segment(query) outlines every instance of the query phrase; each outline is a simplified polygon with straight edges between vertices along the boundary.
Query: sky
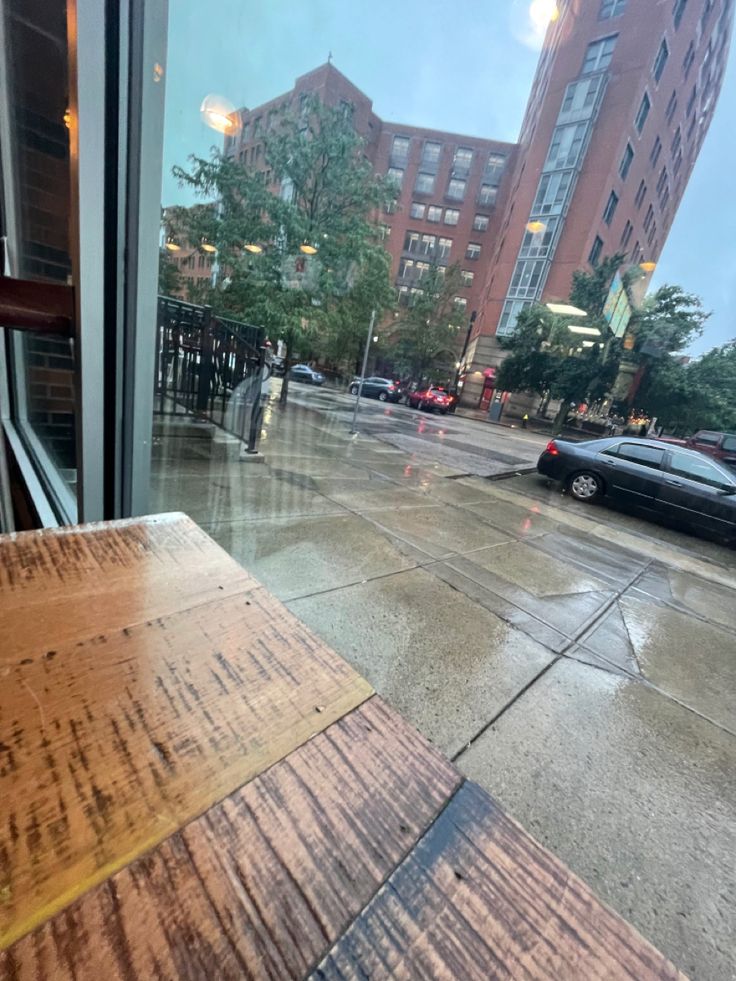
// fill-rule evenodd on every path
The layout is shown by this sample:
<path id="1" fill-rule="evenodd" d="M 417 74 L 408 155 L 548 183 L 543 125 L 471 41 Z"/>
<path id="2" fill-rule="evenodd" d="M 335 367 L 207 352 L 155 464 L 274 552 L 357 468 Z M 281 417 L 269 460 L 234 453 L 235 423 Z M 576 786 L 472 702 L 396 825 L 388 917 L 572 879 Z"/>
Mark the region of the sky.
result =
<path id="1" fill-rule="evenodd" d="M 291 89 L 296 77 L 324 63 L 331 52 L 334 65 L 373 100 L 374 111 L 383 119 L 501 140 L 516 140 L 539 53 L 524 40 L 527 3 L 517 0 L 373 0 L 369 3 L 344 0 L 170 0 L 162 205 L 192 201 L 171 176 L 172 165 L 185 163 L 190 153 L 204 155 L 222 140 L 200 120 L 199 107 L 206 94 L 220 94 L 237 106 L 254 107 Z M 702 297 L 705 308 L 713 312 L 703 336 L 691 348 L 692 355 L 736 338 L 736 210 L 730 193 L 732 176 L 736 173 L 736 143 L 729 125 L 736 116 L 736 60 L 732 45 L 726 76 L 715 115 L 652 280 L 652 288 L 672 282 Z"/>

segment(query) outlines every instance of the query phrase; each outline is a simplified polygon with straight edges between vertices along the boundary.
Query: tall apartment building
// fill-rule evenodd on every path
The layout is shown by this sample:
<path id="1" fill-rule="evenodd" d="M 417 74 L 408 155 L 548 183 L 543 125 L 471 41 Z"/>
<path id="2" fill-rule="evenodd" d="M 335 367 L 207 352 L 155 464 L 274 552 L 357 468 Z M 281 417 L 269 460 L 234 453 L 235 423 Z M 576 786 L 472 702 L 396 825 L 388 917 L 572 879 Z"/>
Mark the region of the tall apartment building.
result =
<path id="1" fill-rule="evenodd" d="M 371 100 L 329 63 L 299 78 L 290 92 L 252 110 L 242 109 L 239 133 L 225 139 L 225 152 L 249 166 L 266 169 L 262 138 L 286 106 L 296 107 L 311 94 L 350 111 L 357 131 L 365 138 L 365 153 L 377 172 L 392 175 L 401 189 L 397 208 L 381 218 L 400 301 L 408 304 L 430 262 L 460 265 L 464 283 L 457 297 L 458 316 L 478 311 L 468 355 L 465 402 L 491 399 L 494 370 L 503 355 L 496 336 L 512 332 L 519 312 L 534 301 L 566 298 L 574 270 L 593 266 L 605 255 L 623 251 L 629 264 L 657 261 L 710 122 L 723 79 L 732 28 L 733 0 L 565 0 L 549 28 L 516 144 L 384 122 L 373 111 Z"/>

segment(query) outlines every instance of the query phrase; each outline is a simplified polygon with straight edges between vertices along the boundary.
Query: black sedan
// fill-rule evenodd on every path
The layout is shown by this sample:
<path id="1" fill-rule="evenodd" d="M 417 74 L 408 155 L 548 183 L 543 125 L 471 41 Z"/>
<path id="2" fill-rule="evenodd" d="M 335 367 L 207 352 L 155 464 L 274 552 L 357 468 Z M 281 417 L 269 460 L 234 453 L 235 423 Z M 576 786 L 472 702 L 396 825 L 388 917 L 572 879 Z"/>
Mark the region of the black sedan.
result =
<path id="1" fill-rule="evenodd" d="M 668 445 L 649 439 L 626 438 L 621 436 L 580 442 L 552 439 L 538 460 L 537 469 L 540 474 L 563 483 L 574 499 L 585 502 L 603 499 L 659 517 L 679 526 L 684 526 L 736 542 L 736 478 L 728 468 L 696 451 Z"/>
<path id="2" fill-rule="evenodd" d="M 374 376 L 364 378 L 362 388 L 362 395 L 376 398 L 381 401 L 398 402 L 402 396 L 402 392 L 399 384 L 389 379 Z M 360 378 L 358 377 L 353 379 L 350 385 L 349 390 L 352 395 L 358 395 L 360 383 Z"/>

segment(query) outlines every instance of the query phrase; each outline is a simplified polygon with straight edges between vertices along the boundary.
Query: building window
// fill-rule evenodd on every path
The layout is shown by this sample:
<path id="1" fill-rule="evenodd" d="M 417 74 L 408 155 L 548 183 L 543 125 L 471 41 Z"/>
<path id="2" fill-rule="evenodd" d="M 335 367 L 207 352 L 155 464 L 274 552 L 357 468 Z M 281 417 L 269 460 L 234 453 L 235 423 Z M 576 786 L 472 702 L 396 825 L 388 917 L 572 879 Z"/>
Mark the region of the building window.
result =
<path id="1" fill-rule="evenodd" d="M 674 159 L 680 149 L 682 141 L 682 135 L 680 126 L 678 126 L 672 141 L 671 146 L 671 155 Z"/>
<path id="2" fill-rule="evenodd" d="M 476 243 L 469 243 L 466 248 L 465 257 L 471 260 L 476 260 L 480 258 L 481 252 L 481 245 Z"/>
<path id="3" fill-rule="evenodd" d="M 599 13 L 599 20 L 605 20 L 620 16 L 626 9 L 627 0 L 602 0 Z"/>
<path id="4" fill-rule="evenodd" d="M 555 127 L 544 169 L 561 169 L 575 166 L 577 162 L 586 132 L 588 126 L 584 123 Z"/>
<path id="5" fill-rule="evenodd" d="M 399 287 L 399 295 L 398 299 L 399 305 L 404 307 L 409 306 L 409 290 L 408 286 L 403 285 Z"/>
<path id="6" fill-rule="evenodd" d="M 435 223 L 440 223 L 442 216 L 442 209 L 437 206 L 432 206 L 430 205 L 427 210 L 427 221 Z"/>
<path id="7" fill-rule="evenodd" d="M 504 304 L 502 314 L 499 320 L 497 331 L 497 335 L 506 335 L 511 334 L 515 330 L 518 316 L 523 310 L 531 306 L 532 301 L 528 300 L 507 300 Z"/>
<path id="8" fill-rule="evenodd" d="M 704 6 L 699 23 L 699 36 L 703 35 L 708 20 L 714 6 L 714 0 L 705 0 Z"/>
<path id="9" fill-rule="evenodd" d="M 564 205 L 572 180 L 572 172 L 567 171 L 553 174 L 546 174 L 541 178 L 532 211 L 536 215 L 560 214 Z"/>
<path id="10" fill-rule="evenodd" d="M 447 225 L 457 225 L 459 220 L 460 212 L 456 209 L 449 209 L 449 208 L 445 210 L 444 219 L 444 223 Z"/>
<path id="11" fill-rule="evenodd" d="M 461 275 L 462 281 L 464 286 L 468 287 L 472 286 L 474 279 L 474 272 L 466 270 L 462 270 Z"/>
<path id="12" fill-rule="evenodd" d="M 399 268 L 398 275 L 400 279 L 410 278 L 413 277 L 415 263 L 414 260 L 401 257 L 399 264 Z"/>
<path id="13" fill-rule="evenodd" d="M 480 205 L 488 207 L 494 205 L 496 199 L 498 187 L 487 184 L 482 184 L 478 196 L 478 202 Z"/>
<path id="14" fill-rule="evenodd" d="M 428 273 L 431 267 L 429 263 L 421 261 L 417 261 L 415 266 L 416 272 L 416 280 L 420 281 L 426 273 Z"/>
<path id="15" fill-rule="evenodd" d="M 674 158 L 673 165 L 673 173 L 676 177 L 681 169 L 683 157 L 681 148 L 680 148 Z"/>
<path id="16" fill-rule="evenodd" d="M 697 97 L 697 87 L 698 86 L 694 85 L 691 91 L 686 108 L 686 117 L 689 117 L 693 111 Z"/>
<path id="17" fill-rule="evenodd" d="M 603 248 L 603 240 L 598 236 L 596 236 L 589 254 L 588 261 L 593 266 L 597 265 Z"/>
<path id="18" fill-rule="evenodd" d="M 617 40 L 617 35 L 612 35 L 593 42 L 588 45 L 581 72 L 581 74 L 588 74 L 592 72 L 605 70 L 610 64 L 614 48 Z"/>
<path id="19" fill-rule="evenodd" d="M 407 231 L 404 240 L 403 251 L 412 253 L 419 251 L 419 241 L 420 237 L 419 232 Z"/>
<path id="20" fill-rule="evenodd" d="M 249 141 L 250 135 L 250 122 L 245 122 L 242 127 L 241 142 L 245 143 Z"/>
<path id="21" fill-rule="evenodd" d="M 534 299 L 538 294 L 543 274 L 547 263 L 543 260 L 518 260 L 515 267 L 508 293 L 509 297 Z"/>
<path id="22" fill-rule="evenodd" d="M 611 191 L 602 216 L 604 223 L 610 226 L 617 208 L 619 199 L 617 194 L 613 191 Z"/>
<path id="23" fill-rule="evenodd" d="M 650 204 L 647 210 L 643 224 L 644 231 L 648 232 L 654 220 L 654 210 L 652 205 Z"/>
<path id="24" fill-rule="evenodd" d="M 489 218 L 484 215 L 475 214 L 473 221 L 473 230 L 480 231 L 486 231 L 489 226 Z"/>
<path id="25" fill-rule="evenodd" d="M 404 170 L 396 167 L 390 167 L 387 171 L 387 179 L 395 186 L 397 190 L 400 190 L 402 186 L 404 174 Z"/>
<path id="26" fill-rule="evenodd" d="M 657 229 L 656 223 L 657 222 L 653 221 L 647 235 L 647 242 L 650 247 L 655 238 Z"/>
<path id="27" fill-rule="evenodd" d="M 676 91 L 673 90 L 667 105 L 665 113 L 665 117 L 668 124 L 671 124 L 673 118 L 678 105 L 677 95 Z"/>
<path id="28" fill-rule="evenodd" d="M 674 28 L 678 29 L 684 13 L 687 4 L 687 0 L 675 0 L 673 14 Z"/>
<path id="29" fill-rule="evenodd" d="M 434 192 L 435 180 L 435 176 L 424 172 L 419 172 L 416 176 L 414 188 L 416 193 L 427 194 L 431 194 Z"/>
<path id="30" fill-rule="evenodd" d="M 453 162 L 453 175 L 463 177 L 468 175 L 472 164 L 473 154 L 473 150 L 465 147 L 458 147 L 455 151 Z"/>
<path id="31" fill-rule="evenodd" d="M 384 240 L 390 237 L 391 231 L 391 226 L 384 224 L 379 224 L 378 229 L 379 237 Z"/>
<path id="32" fill-rule="evenodd" d="M 626 147 L 619 166 L 619 173 L 622 180 L 625 180 L 627 176 L 634 158 L 634 150 L 628 142 Z"/>
<path id="33" fill-rule="evenodd" d="M 697 119 L 695 115 L 693 115 L 688 127 L 686 135 L 686 139 L 689 144 L 692 140 L 696 126 Z"/>
<path id="34" fill-rule="evenodd" d="M 649 160 L 651 166 L 655 167 L 658 161 L 661 152 L 662 144 L 658 134 L 651 149 Z"/>
<path id="35" fill-rule="evenodd" d="M 423 145 L 421 161 L 422 166 L 426 166 L 436 168 L 440 158 L 442 144 L 434 141 L 425 141 Z"/>
<path id="36" fill-rule="evenodd" d="M 452 238 L 440 237 L 438 241 L 438 247 L 437 256 L 440 261 L 445 260 L 449 257 L 453 242 Z"/>
<path id="37" fill-rule="evenodd" d="M 255 118 L 253 125 L 253 132 L 254 138 L 260 134 L 262 129 L 262 118 L 263 117 L 259 116 Z"/>
<path id="38" fill-rule="evenodd" d="M 484 182 L 499 185 L 506 163 L 506 155 L 491 152 L 489 155 L 484 169 L 483 178 Z"/>
<path id="39" fill-rule="evenodd" d="M 451 178 L 448 183 L 446 195 L 449 199 L 461 201 L 464 200 L 466 185 L 466 181 L 463 179 Z"/>
<path id="40" fill-rule="evenodd" d="M 412 202 L 410 208 L 410 217 L 418 219 L 424 219 L 425 215 L 426 205 L 416 202 Z"/>
<path id="41" fill-rule="evenodd" d="M 645 124 L 651 107 L 651 103 L 648 94 L 644 92 L 635 120 L 635 125 L 637 132 L 641 133 Z"/>
<path id="42" fill-rule="evenodd" d="M 545 222 L 537 221 L 528 223 L 519 253 L 519 258 L 543 258 L 547 257 L 558 226 L 559 218 L 550 218 Z"/>
<path id="43" fill-rule="evenodd" d="M 661 171 L 657 182 L 656 189 L 660 205 L 663 210 L 669 199 L 669 185 L 667 168 L 663 167 Z"/>
<path id="44" fill-rule="evenodd" d="M 436 235 L 422 234 L 419 245 L 419 252 L 424 255 L 433 256 L 435 253 L 436 241 Z"/>
<path id="45" fill-rule="evenodd" d="M 653 65 L 652 73 L 656 82 L 660 81 L 663 72 L 669 55 L 669 50 L 665 39 L 662 40 Z"/>
<path id="46" fill-rule="evenodd" d="M 602 77 L 599 75 L 570 83 L 567 87 L 560 112 L 561 117 L 564 113 L 577 112 L 585 112 L 591 108 L 602 85 Z"/>
<path id="47" fill-rule="evenodd" d="M 693 65 L 695 55 L 695 51 L 694 42 L 691 41 L 685 55 L 683 62 L 683 73 L 686 79 Z"/>
<path id="48" fill-rule="evenodd" d="M 630 240 L 633 230 L 633 226 L 630 220 L 627 220 L 621 237 L 620 244 L 622 248 L 626 248 Z"/>
<path id="49" fill-rule="evenodd" d="M 455 307 L 459 310 L 464 311 L 467 306 L 467 299 L 456 295 L 453 299 L 453 303 Z"/>
<path id="50" fill-rule="evenodd" d="M 392 162 L 405 165 L 408 159 L 410 142 L 410 138 L 403 136 L 394 136 L 392 141 L 391 156 Z"/>

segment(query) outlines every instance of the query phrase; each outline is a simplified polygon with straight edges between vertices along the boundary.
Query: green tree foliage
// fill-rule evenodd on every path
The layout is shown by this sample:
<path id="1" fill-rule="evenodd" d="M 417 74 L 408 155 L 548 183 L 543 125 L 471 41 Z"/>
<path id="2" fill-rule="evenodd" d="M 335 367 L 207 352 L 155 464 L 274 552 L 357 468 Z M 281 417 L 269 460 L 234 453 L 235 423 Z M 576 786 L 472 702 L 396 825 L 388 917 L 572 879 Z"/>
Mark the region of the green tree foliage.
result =
<path id="1" fill-rule="evenodd" d="M 166 296 L 171 296 L 178 295 L 182 287 L 182 279 L 175 260 L 166 250 L 162 250 L 159 257 L 159 266 L 158 289 L 159 294 Z"/>
<path id="2" fill-rule="evenodd" d="M 625 260 L 625 255 L 621 253 L 616 253 L 601 260 L 591 273 L 577 269 L 573 274 L 570 295 L 570 302 L 575 306 L 586 311 L 589 317 L 597 319 L 602 317 L 603 310 L 614 275 Z"/>
<path id="3" fill-rule="evenodd" d="M 307 351 L 340 353 L 347 359 L 354 357 L 355 337 L 366 327 L 371 308 L 382 312 L 392 307 L 395 295 L 389 280 L 389 259 L 382 246 L 375 221 L 379 209 L 395 199 L 395 188 L 383 177 L 375 175 L 362 153 L 363 140 L 355 131 L 348 115 L 315 99 L 309 100 L 298 115 L 283 114 L 265 137 L 265 160 L 281 190 L 273 194 L 262 173 L 250 171 L 237 161 L 214 151 L 209 160 L 193 157 L 188 168 L 174 167 L 175 176 L 206 202 L 200 206 L 171 213 L 171 220 L 192 244 L 206 239 L 217 247 L 221 275 L 206 299 L 215 309 L 236 318 L 265 326 L 271 336 L 285 338 L 290 359 Z M 304 243 L 318 248 L 315 257 L 304 257 L 299 250 Z M 294 288 L 294 269 L 303 274 L 300 288 Z M 245 246 L 260 245 L 264 251 L 254 256 Z"/>
<path id="4" fill-rule="evenodd" d="M 684 291 L 679 286 L 663 285 L 653 294 L 645 298 L 641 306 L 633 314 L 628 328 L 635 338 L 635 352 L 643 357 L 655 357 L 682 350 L 703 333 L 705 323 L 710 314 L 703 310 L 700 298 Z"/>
<path id="5" fill-rule="evenodd" d="M 553 429 L 560 431 L 573 404 L 603 397 L 615 378 L 617 363 L 612 360 L 604 361 L 604 349 L 597 344 L 578 350 L 578 340 L 568 329 L 569 318 L 555 315 L 544 306 L 537 304 L 519 313 L 515 333 L 503 339 L 503 344 L 511 353 L 501 364 L 498 375 L 498 387 L 508 391 L 523 391 L 543 393 L 549 398 L 562 401 Z"/>
<path id="6" fill-rule="evenodd" d="M 392 333 L 394 341 L 393 360 L 399 373 L 417 380 L 431 380 L 436 371 L 447 375 L 453 371 L 457 354 L 458 333 L 465 325 L 466 313 L 458 309 L 454 299 L 462 285 L 461 271 L 456 264 L 445 268 L 433 264 L 421 278 L 422 293 L 414 294 L 409 307 L 402 309 L 393 326 Z"/>

